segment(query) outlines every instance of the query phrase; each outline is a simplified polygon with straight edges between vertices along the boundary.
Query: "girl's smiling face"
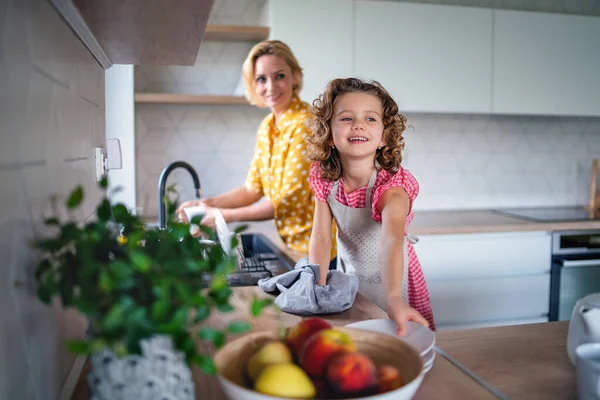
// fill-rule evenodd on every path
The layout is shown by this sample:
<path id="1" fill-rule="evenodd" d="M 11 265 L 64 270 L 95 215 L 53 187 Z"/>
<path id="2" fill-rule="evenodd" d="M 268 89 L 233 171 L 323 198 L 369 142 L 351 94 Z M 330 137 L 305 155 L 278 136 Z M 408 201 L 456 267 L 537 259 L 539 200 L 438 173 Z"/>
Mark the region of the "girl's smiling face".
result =
<path id="1" fill-rule="evenodd" d="M 383 111 L 380 99 L 376 96 L 365 93 L 346 93 L 336 100 L 331 121 L 331 128 L 332 138 L 329 143 L 337 148 L 340 155 L 355 158 L 374 157 L 378 147 L 384 146 L 383 137 L 384 128 L 382 119 Z"/>

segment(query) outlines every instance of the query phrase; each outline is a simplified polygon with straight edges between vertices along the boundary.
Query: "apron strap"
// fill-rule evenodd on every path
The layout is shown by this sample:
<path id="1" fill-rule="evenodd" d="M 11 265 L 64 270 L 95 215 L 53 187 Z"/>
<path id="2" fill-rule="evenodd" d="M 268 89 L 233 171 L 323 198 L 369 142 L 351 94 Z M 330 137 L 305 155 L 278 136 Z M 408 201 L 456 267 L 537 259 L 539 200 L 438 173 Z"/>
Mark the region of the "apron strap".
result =
<path id="1" fill-rule="evenodd" d="M 371 198 L 372 190 L 376 181 L 377 173 L 378 175 L 378 170 L 379 169 L 375 168 L 371 177 L 368 183 L 366 197 L 366 203 L 367 207 L 372 207 Z"/>

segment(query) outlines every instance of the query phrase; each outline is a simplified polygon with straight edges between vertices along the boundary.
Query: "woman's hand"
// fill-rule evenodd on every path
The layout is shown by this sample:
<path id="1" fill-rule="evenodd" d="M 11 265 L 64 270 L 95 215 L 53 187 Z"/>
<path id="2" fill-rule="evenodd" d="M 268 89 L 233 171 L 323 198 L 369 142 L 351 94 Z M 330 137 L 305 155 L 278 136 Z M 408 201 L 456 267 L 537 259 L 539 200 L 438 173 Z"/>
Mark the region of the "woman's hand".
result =
<path id="1" fill-rule="evenodd" d="M 206 210 L 203 218 L 201 222 L 201 225 L 208 227 L 214 230 L 216 226 L 215 221 L 216 211 L 220 210 L 218 208 L 206 206 Z"/>
<path id="2" fill-rule="evenodd" d="M 430 327 L 428 321 L 420 315 L 420 313 L 415 309 L 411 307 L 402 300 L 400 296 L 391 296 L 386 299 L 386 304 L 388 316 L 395 322 L 398 328 L 398 335 L 404 336 L 405 332 L 405 323 L 408 321 L 413 321 L 421 324 L 427 327 Z"/>
<path id="3" fill-rule="evenodd" d="M 186 208 L 204 205 L 204 204 L 203 200 L 190 200 L 183 203 L 182 203 L 176 211 L 176 215 L 177 214 L 180 221 L 184 223 L 190 223 L 184 210 Z"/>

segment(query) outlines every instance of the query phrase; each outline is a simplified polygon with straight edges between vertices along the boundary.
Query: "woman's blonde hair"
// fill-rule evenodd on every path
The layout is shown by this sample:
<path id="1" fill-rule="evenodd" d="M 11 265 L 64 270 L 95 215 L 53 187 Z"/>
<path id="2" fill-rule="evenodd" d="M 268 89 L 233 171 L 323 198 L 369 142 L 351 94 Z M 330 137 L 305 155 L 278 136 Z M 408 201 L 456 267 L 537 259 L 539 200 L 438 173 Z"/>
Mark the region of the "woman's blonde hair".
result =
<path id="1" fill-rule="evenodd" d="M 349 93 L 365 93 L 375 96 L 380 99 L 383 111 L 382 120 L 384 129 L 382 139 L 385 145 L 376 151 L 375 166 L 393 173 L 398 172 L 402 159 L 402 152 L 404 145 L 402 132 L 406 129 L 406 117 L 399 113 L 398 106 L 387 91 L 376 81 L 366 82 L 357 78 L 347 78 L 345 79 L 336 79 L 329 82 L 325 90 L 313 103 L 311 110 L 312 115 L 307 122 L 308 127 L 312 131 L 312 135 L 307 137 L 307 158 L 312 161 L 320 162 L 320 171 L 322 179 L 337 180 L 341 177 L 341 161 L 337 149 L 332 148 L 329 143 L 332 138 L 331 127 L 331 121 L 336 101 L 343 95 Z"/>
<path id="2" fill-rule="evenodd" d="M 288 46 L 284 43 L 278 40 L 267 40 L 257 44 L 252 48 L 243 64 L 242 70 L 245 87 L 245 96 L 252 105 L 256 105 L 261 107 L 265 106 L 255 93 L 255 65 L 258 58 L 264 55 L 274 55 L 282 58 L 290 68 L 296 83 L 293 88 L 295 96 L 299 94 L 303 85 L 303 72 L 297 60 Z"/>

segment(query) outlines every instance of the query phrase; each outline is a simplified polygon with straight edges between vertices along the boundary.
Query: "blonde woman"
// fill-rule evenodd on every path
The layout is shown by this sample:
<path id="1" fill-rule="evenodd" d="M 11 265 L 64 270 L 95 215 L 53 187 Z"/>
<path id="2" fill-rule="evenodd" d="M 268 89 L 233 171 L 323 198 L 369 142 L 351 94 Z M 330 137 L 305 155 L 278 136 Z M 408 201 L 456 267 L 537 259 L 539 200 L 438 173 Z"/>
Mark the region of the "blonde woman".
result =
<path id="1" fill-rule="evenodd" d="M 258 129 L 255 153 L 244 185 L 218 196 L 184 202 L 177 211 L 181 221 L 188 222 L 183 209 L 191 206 L 206 205 L 207 211 L 202 223 L 208 226 L 214 225 L 214 209 L 219 209 L 227 222 L 260 221 L 274 219 L 278 234 L 288 248 L 306 254 L 312 228 L 314 207 L 314 198 L 308 179 L 310 164 L 305 158 L 305 139 L 310 133 L 305 123 L 309 116 L 309 105 L 299 98 L 303 80 L 302 69 L 288 46 L 281 41 L 269 40 L 260 43 L 253 47 L 243 65 L 243 74 L 246 97 L 252 105 L 269 108 L 272 112 L 265 117 Z M 330 260 L 336 255 L 333 245 Z"/>

